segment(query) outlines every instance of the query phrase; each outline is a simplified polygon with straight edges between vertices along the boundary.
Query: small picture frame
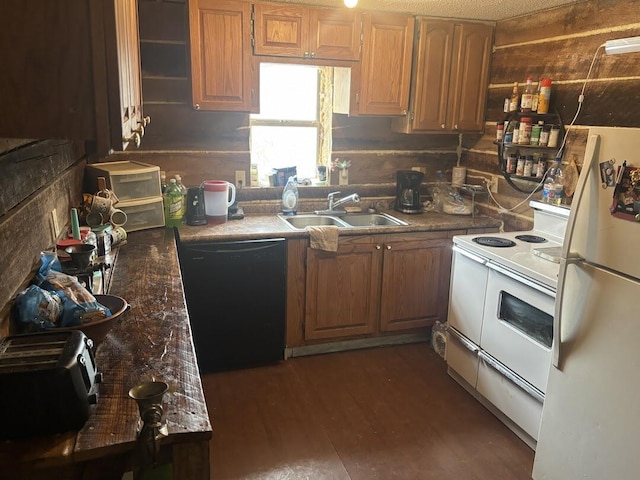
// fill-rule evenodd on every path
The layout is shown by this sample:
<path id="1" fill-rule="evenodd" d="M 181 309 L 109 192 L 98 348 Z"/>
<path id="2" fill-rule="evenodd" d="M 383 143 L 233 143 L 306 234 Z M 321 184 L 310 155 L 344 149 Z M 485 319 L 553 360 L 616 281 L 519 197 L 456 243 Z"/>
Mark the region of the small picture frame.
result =
<path id="1" fill-rule="evenodd" d="M 599 163 L 602 183 L 603 188 L 612 187 L 616 186 L 615 177 L 615 171 L 614 166 L 615 160 L 611 160 Z"/>

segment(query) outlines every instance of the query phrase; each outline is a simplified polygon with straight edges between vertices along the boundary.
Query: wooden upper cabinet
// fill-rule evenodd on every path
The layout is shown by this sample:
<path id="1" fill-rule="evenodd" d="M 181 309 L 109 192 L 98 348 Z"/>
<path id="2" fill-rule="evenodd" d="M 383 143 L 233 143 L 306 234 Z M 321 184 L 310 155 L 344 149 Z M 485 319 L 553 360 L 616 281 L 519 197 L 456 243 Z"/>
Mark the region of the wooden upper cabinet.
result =
<path id="1" fill-rule="evenodd" d="M 484 128 L 484 118 L 488 84 L 493 28 L 490 24 L 455 22 L 445 20 L 421 18 L 417 20 L 416 43 L 409 115 L 403 118 L 393 119 L 392 130 L 407 133 L 442 132 L 446 133 L 469 132 L 482 132 Z"/>
<path id="2" fill-rule="evenodd" d="M 405 115 L 408 109 L 413 45 L 414 19 L 410 15 L 382 13 L 363 13 L 363 51 L 359 72 L 356 71 L 352 83 L 352 114 L 367 115 Z"/>
<path id="3" fill-rule="evenodd" d="M 251 53 L 251 3 L 234 0 L 189 0 L 189 21 L 190 29 L 192 96 L 194 108 L 204 110 L 239 111 L 252 111 L 256 100 Z"/>
<path id="4" fill-rule="evenodd" d="M 356 61 L 360 59 L 360 47 L 361 15 L 359 11 L 340 8 L 320 8 L 289 4 L 277 3 L 259 2 L 254 4 L 254 54 L 258 55 L 324 59 L 331 60 L 351 60 Z"/>
<path id="5" fill-rule="evenodd" d="M 492 25 L 473 23 L 462 23 L 455 26 L 454 42 L 454 55 L 452 64 L 451 81 L 455 94 L 449 96 L 449 114 L 448 123 L 454 131 L 473 132 L 484 132 L 486 104 L 490 69 L 490 61 L 492 48 L 493 30 Z"/>
<path id="6" fill-rule="evenodd" d="M 2 72 L 0 76 L 0 103 L 2 107 L 0 118 L 0 137 L 15 138 L 63 138 L 88 141 L 88 151 L 103 156 L 114 150 L 124 150 L 132 139 L 143 133 L 141 126 L 147 124 L 143 119 L 137 5 L 136 0 L 67 0 L 63 2 L 44 2 L 37 0 L 3 0 L 0 17 L 0 43 L 3 47 Z"/>

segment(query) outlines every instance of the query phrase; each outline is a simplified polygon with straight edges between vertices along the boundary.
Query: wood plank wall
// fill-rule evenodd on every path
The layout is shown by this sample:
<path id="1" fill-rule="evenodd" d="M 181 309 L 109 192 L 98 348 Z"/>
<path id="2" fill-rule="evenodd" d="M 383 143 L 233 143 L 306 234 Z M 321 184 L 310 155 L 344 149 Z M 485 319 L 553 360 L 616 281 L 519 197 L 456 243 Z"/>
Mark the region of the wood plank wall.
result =
<path id="1" fill-rule="evenodd" d="M 473 178 L 488 177 L 499 180 L 497 199 L 504 207 L 511 208 L 525 199 L 526 195 L 515 192 L 500 175 L 496 146 L 492 143 L 495 138 L 495 124 L 504 118 L 503 109 L 504 98 L 510 95 L 513 82 L 518 81 L 521 87 L 528 75 L 536 79 L 542 76 L 552 78 L 552 106 L 557 109 L 566 125 L 570 123 L 577 110 L 577 101 L 595 55 L 594 66 L 585 88 L 583 107 L 575 122 L 576 127 L 569 130 L 565 160 L 576 152 L 580 164 L 583 158 L 588 126 L 601 126 L 640 127 L 640 53 L 606 56 L 603 48 L 599 48 L 606 40 L 640 35 L 640 0 L 589 0 L 531 15 L 497 22 L 488 101 L 486 134 L 481 137 L 465 137 L 462 164 L 468 167 L 468 175 Z M 531 227 L 531 213 L 526 204 L 512 212 L 500 214 L 500 208 L 487 199 L 483 204 L 483 211 L 492 216 L 501 216 L 505 222 L 505 230 L 520 230 Z"/>
<path id="2" fill-rule="evenodd" d="M 0 338 L 9 332 L 8 316 L 11 302 L 20 289 L 25 287 L 40 263 L 40 252 L 54 247 L 57 240 L 52 225 L 52 209 L 56 210 L 58 224 L 63 235 L 70 229 L 70 206 L 78 207 L 81 202 L 81 188 L 85 162 L 84 145 L 64 140 L 46 140 L 42 141 L 2 139 L 0 147 L 0 192 L 0 273 L 2 280 L 0 284 Z"/>
<path id="3" fill-rule="evenodd" d="M 235 170 L 244 170 L 249 179 L 249 116 L 242 113 L 195 111 L 192 106 L 189 58 L 187 6 L 185 0 L 140 0 L 139 5 L 144 111 L 152 120 L 139 150 L 115 154 L 113 160 L 136 159 L 158 165 L 170 176 L 179 173 L 187 185 L 194 185 L 211 178 L 235 181 Z M 351 160 L 350 183 L 360 184 L 381 183 L 395 183 L 395 171 L 415 166 L 424 167 L 428 173 L 427 180 L 435 180 L 439 170 L 450 176 L 452 166 L 458 162 L 457 148 L 459 140 L 457 135 L 405 135 L 391 132 L 389 118 L 362 117 L 358 118 L 334 115 L 333 124 L 333 156 Z"/>

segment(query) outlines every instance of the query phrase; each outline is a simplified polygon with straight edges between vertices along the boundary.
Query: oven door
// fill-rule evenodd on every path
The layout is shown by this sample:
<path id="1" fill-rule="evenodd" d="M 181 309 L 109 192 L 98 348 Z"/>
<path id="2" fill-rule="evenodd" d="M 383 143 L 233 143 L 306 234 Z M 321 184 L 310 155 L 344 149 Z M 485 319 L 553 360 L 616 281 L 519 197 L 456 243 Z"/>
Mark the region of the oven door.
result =
<path id="1" fill-rule="evenodd" d="M 489 262 L 489 266 L 481 341 L 481 348 L 539 390 L 545 393 L 551 357 L 551 349 L 553 338 L 553 320 L 555 292 L 512 271 Z"/>

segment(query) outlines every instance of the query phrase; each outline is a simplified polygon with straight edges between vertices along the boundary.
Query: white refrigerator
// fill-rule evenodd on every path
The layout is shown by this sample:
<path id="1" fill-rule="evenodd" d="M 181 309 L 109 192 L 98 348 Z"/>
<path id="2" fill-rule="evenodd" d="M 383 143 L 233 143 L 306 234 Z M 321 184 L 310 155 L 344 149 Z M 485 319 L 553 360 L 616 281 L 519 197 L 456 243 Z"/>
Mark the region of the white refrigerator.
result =
<path id="1" fill-rule="evenodd" d="M 570 480 L 576 479 L 611 480 L 628 480 L 640 478 L 640 224 L 635 217 L 640 204 L 640 178 L 640 128 L 602 128 L 590 128 L 583 167 L 574 196 L 562 251 L 554 318 L 553 364 L 550 369 L 533 471 L 533 479 Z M 629 167 L 638 166 L 638 175 L 628 168 L 621 177 L 616 172 L 625 160 Z"/>

